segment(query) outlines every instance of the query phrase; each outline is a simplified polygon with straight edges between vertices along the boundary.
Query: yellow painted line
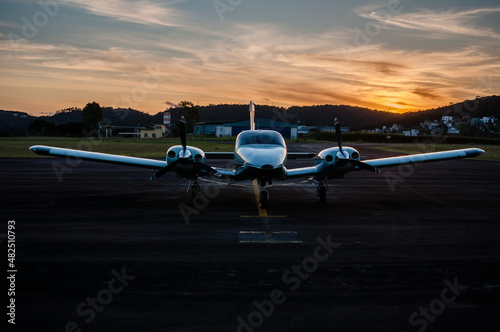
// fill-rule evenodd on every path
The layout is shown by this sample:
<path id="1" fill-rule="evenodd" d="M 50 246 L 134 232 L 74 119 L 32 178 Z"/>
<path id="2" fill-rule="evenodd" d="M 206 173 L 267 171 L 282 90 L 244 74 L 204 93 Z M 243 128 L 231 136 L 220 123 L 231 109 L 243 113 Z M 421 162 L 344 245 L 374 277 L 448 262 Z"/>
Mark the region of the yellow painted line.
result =
<path id="1" fill-rule="evenodd" d="M 300 244 L 304 243 L 300 240 L 286 240 L 276 239 L 271 235 L 288 234 L 298 234 L 294 231 L 278 231 L 274 232 L 256 231 L 239 231 L 239 235 L 246 236 L 255 237 L 255 239 L 243 239 L 239 240 L 239 243 L 248 244 Z"/>
<path id="2" fill-rule="evenodd" d="M 262 231 L 240 231 L 240 234 L 257 234 L 265 236 L 263 240 L 258 239 L 254 240 L 240 240 L 239 243 L 261 243 L 272 244 L 295 243 L 302 243 L 302 241 L 293 240 L 291 241 L 287 241 L 277 240 L 273 238 L 273 234 L 296 234 L 296 232 L 292 231 L 272 232 L 271 230 L 269 218 L 288 218 L 284 215 L 268 216 L 266 209 L 262 209 L 260 206 L 259 196 L 260 190 L 257 180 L 253 180 L 253 185 L 258 211 L 258 216 L 246 215 L 242 215 L 239 217 L 246 218 L 259 218 L 262 229 Z"/>
<path id="3" fill-rule="evenodd" d="M 261 209 L 259 199 L 259 192 L 260 192 L 258 184 L 256 179 L 254 179 L 253 182 L 254 193 L 256 198 L 257 206 L 260 218 L 268 218 L 267 212 L 266 209 Z"/>
<path id="4" fill-rule="evenodd" d="M 271 244 L 287 244 L 291 243 L 296 244 L 301 244 L 304 242 L 300 241 L 290 241 L 272 240 L 264 240 L 266 241 L 258 240 L 253 241 L 251 240 L 245 240 L 243 241 L 239 241 L 239 243 L 243 243 L 244 244 L 248 243 L 252 243 Z"/>
<path id="5" fill-rule="evenodd" d="M 260 216 L 258 215 L 240 215 L 240 218 L 260 218 Z M 288 216 L 284 215 L 268 215 L 268 218 L 288 218 Z"/>
<path id="6" fill-rule="evenodd" d="M 293 231 L 273 231 L 272 234 L 297 234 L 297 232 Z M 240 235 L 241 233 L 246 234 L 262 234 L 265 232 L 263 231 L 239 231 Z"/>

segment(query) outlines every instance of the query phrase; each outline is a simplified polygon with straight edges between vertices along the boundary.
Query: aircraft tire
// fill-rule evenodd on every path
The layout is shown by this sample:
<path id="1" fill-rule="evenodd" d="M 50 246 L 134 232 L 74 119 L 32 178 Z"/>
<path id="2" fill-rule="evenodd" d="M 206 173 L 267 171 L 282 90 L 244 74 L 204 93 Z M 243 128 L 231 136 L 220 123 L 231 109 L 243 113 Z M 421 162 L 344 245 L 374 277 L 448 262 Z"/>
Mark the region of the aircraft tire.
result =
<path id="1" fill-rule="evenodd" d="M 269 193 L 265 190 L 261 190 L 259 195 L 260 207 L 263 209 L 267 209 L 269 204 Z"/>
<path id="2" fill-rule="evenodd" d="M 324 202 L 326 201 L 326 197 L 327 191 L 325 186 L 319 186 L 318 189 L 318 194 L 319 200 L 320 202 Z"/>

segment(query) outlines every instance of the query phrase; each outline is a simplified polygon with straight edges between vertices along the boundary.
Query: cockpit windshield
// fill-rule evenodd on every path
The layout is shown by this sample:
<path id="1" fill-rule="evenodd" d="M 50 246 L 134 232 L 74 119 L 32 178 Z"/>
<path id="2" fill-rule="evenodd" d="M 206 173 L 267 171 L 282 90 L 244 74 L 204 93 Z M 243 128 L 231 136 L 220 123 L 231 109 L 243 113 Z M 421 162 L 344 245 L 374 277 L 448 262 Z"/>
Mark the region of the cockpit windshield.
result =
<path id="1" fill-rule="evenodd" d="M 282 136 L 278 133 L 273 131 L 249 131 L 241 133 L 239 136 L 236 143 L 236 147 L 253 144 L 262 144 L 277 145 L 285 147 L 285 143 Z"/>

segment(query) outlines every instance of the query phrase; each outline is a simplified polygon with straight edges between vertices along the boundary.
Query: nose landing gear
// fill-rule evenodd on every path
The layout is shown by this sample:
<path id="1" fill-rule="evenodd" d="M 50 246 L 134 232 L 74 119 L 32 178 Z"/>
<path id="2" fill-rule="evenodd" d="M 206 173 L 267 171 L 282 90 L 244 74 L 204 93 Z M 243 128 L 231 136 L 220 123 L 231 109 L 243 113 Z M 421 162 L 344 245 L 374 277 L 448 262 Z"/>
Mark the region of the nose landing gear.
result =
<path id="1" fill-rule="evenodd" d="M 268 180 L 264 178 L 258 179 L 259 183 L 260 190 L 259 195 L 259 201 L 261 209 L 267 209 L 269 204 L 269 193 L 265 188 L 266 182 L 269 182 L 270 186 L 272 184 L 271 180 Z"/>

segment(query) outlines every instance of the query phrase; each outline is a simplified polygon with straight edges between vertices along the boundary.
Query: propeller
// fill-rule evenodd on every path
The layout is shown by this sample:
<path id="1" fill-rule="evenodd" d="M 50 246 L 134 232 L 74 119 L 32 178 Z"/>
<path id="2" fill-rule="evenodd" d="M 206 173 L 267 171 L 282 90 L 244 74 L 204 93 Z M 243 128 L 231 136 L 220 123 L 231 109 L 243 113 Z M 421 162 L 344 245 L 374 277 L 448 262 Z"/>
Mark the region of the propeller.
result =
<path id="1" fill-rule="evenodd" d="M 363 162 L 356 160 L 349 160 L 351 164 L 352 164 L 362 169 L 370 171 L 377 173 L 381 172 L 380 171 L 379 169 L 373 166 Z"/>
<path id="2" fill-rule="evenodd" d="M 179 155 L 181 159 L 182 158 L 186 158 L 185 154 L 186 154 L 187 149 L 186 136 L 186 128 L 185 117 L 183 116 L 182 115 L 179 125 L 180 132 L 181 144 L 183 148 L 183 156 Z"/>
<path id="3" fill-rule="evenodd" d="M 336 168 L 350 164 L 360 168 L 366 170 L 374 172 L 379 172 L 379 169 L 366 163 L 356 160 L 350 159 L 349 154 L 345 155 L 343 148 L 343 144 L 339 120 L 335 117 L 334 123 L 337 141 L 339 149 L 340 155 L 344 158 L 339 158 L 335 163 L 327 167 L 325 167 L 319 171 L 314 180 L 317 182 L 323 181 L 330 173 L 334 172 Z"/>
<path id="4" fill-rule="evenodd" d="M 177 160 L 173 162 L 161 169 L 153 175 L 150 179 L 151 180 L 155 180 L 162 176 L 174 168 L 179 162 L 179 160 Z"/>
<path id="5" fill-rule="evenodd" d="M 340 124 L 339 120 L 336 118 L 334 119 L 334 123 L 336 134 L 336 136 L 340 153 L 345 157 L 342 145 L 343 145 L 341 133 Z"/>
<path id="6" fill-rule="evenodd" d="M 201 162 L 193 160 L 191 152 L 187 149 L 186 128 L 185 119 L 182 115 L 179 125 L 182 149 L 179 153 L 179 159 L 176 160 L 170 163 L 166 166 L 161 169 L 152 176 L 150 180 L 155 180 L 167 173 L 177 166 L 179 164 L 183 164 L 185 165 L 190 164 L 195 165 L 199 172 L 205 172 L 220 178 L 220 174 L 213 168 Z"/>

